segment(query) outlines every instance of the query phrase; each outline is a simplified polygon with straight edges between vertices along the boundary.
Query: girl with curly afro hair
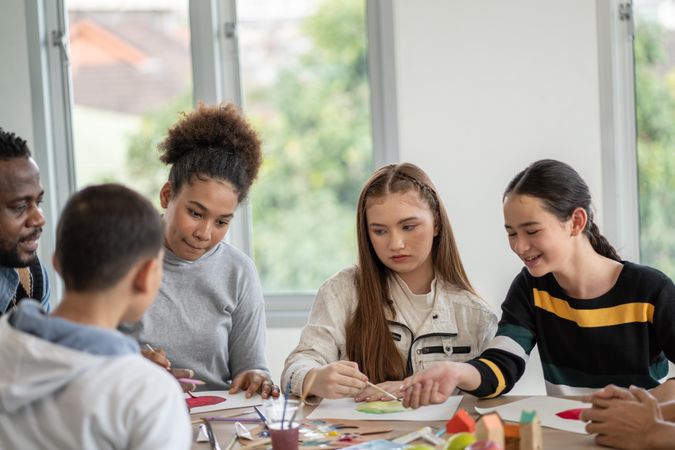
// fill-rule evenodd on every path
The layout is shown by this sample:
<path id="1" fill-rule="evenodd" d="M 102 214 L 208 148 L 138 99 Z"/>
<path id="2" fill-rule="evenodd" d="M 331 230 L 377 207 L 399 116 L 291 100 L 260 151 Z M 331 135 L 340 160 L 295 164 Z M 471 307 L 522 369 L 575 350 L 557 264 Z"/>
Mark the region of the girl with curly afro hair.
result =
<path id="1" fill-rule="evenodd" d="M 240 203 L 245 199 L 261 165 L 261 145 L 257 134 L 233 105 L 209 106 L 200 104 L 195 111 L 184 115 L 170 128 L 166 137 L 159 147 L 162 161 L 171 167 L 168 179 L 159 193 L 166 226 L 164 240 L 164 274 L 158 298 L 140 322 L 125 329 L 145 345 L 145 356 L 166 367 L 184 367 L 189 369 L 172 369 L 177 376 L 195 376 L 206 383 L 199 389 L 210 390 L 229 389 L 231 393 L 245 391 L 247 398 L 258 391 L 265 398 L 278 395 L 278 388 L 272 384 L 265 356 L 265 322 L 262 289 L 254 264 L 244 253 L 223 241 Z M 184 390 L 193 390 L 195 385 L 183 384 Z"/>

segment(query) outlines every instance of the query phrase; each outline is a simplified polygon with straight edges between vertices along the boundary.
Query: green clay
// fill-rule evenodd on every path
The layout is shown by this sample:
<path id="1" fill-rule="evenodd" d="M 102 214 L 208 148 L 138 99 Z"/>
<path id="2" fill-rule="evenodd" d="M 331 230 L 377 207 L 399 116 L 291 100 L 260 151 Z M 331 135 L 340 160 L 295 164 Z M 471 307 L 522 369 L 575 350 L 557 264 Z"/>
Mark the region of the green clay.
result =
<path id="1" fill-rule="evenodd" d="M 356 410 L 363 413 L 374 414 L 387 414 L 391 413 L 402 412 L 406 410 L 402 405 L 400 401 L 376 401 L 374 402 L 368 402 L 360 404 L 356 407 Z"/>

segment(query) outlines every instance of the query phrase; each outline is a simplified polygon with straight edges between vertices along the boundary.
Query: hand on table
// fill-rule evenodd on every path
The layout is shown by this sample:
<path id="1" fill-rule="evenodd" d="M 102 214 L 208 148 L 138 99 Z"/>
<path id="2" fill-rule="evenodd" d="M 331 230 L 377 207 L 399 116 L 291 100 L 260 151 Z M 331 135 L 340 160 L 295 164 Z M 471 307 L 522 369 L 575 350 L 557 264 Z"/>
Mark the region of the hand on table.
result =
<path id="1" fill-rule="evenodd" d="M 421 372 L 415 374 L 407 378 L 403 381 L 401 389 L 404 393 L 403 402 L 403 406 L 415 409 L 425 405 L 442 403 L 448 399 L 463 380 L 462 375 L 467 370 L 474 370 L 473 367 L 466 364 L 450 362 L 440 362 Z"/>
<path id="2" fill-rule="evenodd" d="M 229 392 L 231 394 L 235 394 L 241 391 L 245 391 L 246 398 L 250 398 L 254 393 L 260 393 L 265 400 L 271 396 L 275 398 L 279 397 L 279 387 L 273 384 L 268 373 L 261 370 L 249 370 L 238 374 L 233 380 Z"/>
<path id="3" fill-rule="evenodd" d="M 365 402 L 376 401 L 390 401 L 393 399 L 385 395 L 381 392 L 370 386 L 367 387 L 353 397 L 356 402 L 367 401 Z M 377 384 L 377 386 L 399 398 L 402 394 L 401 389 L 402 381 L 387 381 L 382 383 Z"/>
<path id="4" fill-rule="evenodd" d="M 640 388 L 632 387 L 628 390 L 609 386 L 591 396 L 593 407 L 582 411 L 581 419 L 590 422 L 586 427 L 586 431 L 593 434 L 597 434 L 595 440 L 598 445 L 615 447 L 622 449 L 641 449 L 647 447 L 646 442 L 655 432 L 663 422 L 658 402 L 649 392 Z"/>
<path id="5" fill-rule="evenodd" d="M 606 408 L 609 403 L 609 400 L 614 399 L 629 400 L 633 400 L 637 401 L 637 399 L 633 393 L 628 389 L 611 384 L 597 391 L 592 394 L 584 395 L 581 400 L 586 403 L 592 403 L 594 407 Z"/>
<path id="6" fill-rule="evenodd" d="M 332 399 L 348 397 L 352 397 L 356 395 L 367 387 L 366 381 L 368 380 L 367 376 L 359 371 L 358 364 L 350 361 L 338 361 L 319 368 L 311 369 L 304 378 L 307 380 L 310 373 L 317 373 L 309 393 L 311 395 L 315 395 L 324 398 Z"/>

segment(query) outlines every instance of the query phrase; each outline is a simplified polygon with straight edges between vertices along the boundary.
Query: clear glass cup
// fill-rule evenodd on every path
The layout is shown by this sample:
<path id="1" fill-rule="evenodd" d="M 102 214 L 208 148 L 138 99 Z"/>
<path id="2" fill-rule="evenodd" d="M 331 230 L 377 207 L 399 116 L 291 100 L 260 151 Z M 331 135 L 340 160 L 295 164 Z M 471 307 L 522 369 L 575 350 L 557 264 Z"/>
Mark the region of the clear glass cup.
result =
<path id="1" fill-rule="evenodd" d="M 302 411 L 299 411 L 299 400 L 289 400 L 285 401 L 282 397 L 278 399 L 267 401 L 264 405 L 264 413 L 267 418 L 269 427 L 272 446 L 274 450 L 298 450 L 300 420 Z"/>

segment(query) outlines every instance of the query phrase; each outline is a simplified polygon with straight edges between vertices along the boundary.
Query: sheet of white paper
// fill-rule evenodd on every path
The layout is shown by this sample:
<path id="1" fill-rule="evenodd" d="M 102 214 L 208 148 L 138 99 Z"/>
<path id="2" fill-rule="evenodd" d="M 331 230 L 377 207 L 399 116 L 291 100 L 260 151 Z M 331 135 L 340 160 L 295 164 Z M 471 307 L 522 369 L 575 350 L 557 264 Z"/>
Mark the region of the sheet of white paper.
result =
<path id="1" fill-rule="evenodd" d="M 494 411 L 498 413 L 503 420 L 510 421 L 519 422 L 523 410 L 528 411 L 536 410 L 538 418 L 543 426 L 560 430 L 572 432 L 580 434 L 588 434 L 585 430 L 586 423 L 578 420 L 563 419 L 555 414 L 569 409 L 586 408 L 592 405 L 578 401 L 553 397 L 540 396 L 536 396 L 495 407 L 487 408 L 474 407 L 479 414 L 485 414 Z"/>
<path id="2" fill-rule="evenodd" d="M 310 419 L 322 419 L 326 418 L 337 419 L 341 419 L 399 421 L 432 421 L 441 420 L 446 421 L 453 417 L 461 401 L 462 396 L 451 396 L 446 402 L 436 405 L 425 406 L 415 410 L 410 409 L 403 412 L 380 414 L 372 414 L 360 412 L 356 410 L 357 403 L 351 398 L 335 399 L 323 399 L 317 408 L 316 408 L 306 417 Z"/>
<path id="3" fill-rule="evenodd" d="M 240 392 L 236 394 L 229 394 L 228 391 L 201 391 L 192 393 L 195 397 L 206 396 L 218 396 L 226 399 L 225 401 L 214 405 L 203 406 L 192 408 L 190 411 L 191 414 L 195 414 L 213 411 L 232 409 L 262 405 L 264 401 L 259 394 L 255 394 L 251 398 L 247 399 L 244 393 Z M 188 399 L 189 395 L 186 393 L 184 398 Z"/>

